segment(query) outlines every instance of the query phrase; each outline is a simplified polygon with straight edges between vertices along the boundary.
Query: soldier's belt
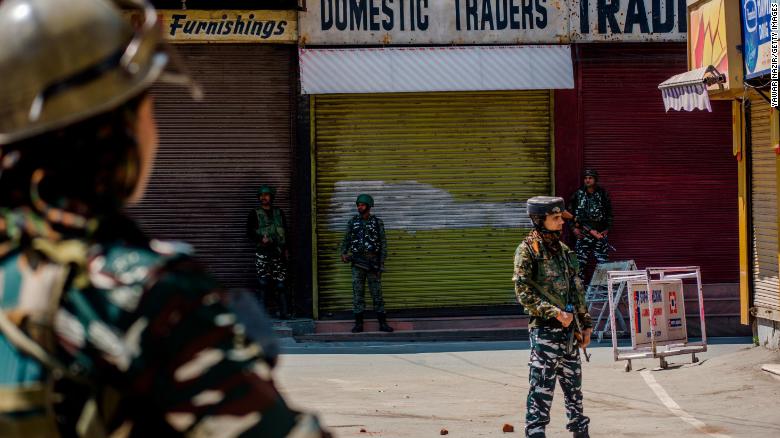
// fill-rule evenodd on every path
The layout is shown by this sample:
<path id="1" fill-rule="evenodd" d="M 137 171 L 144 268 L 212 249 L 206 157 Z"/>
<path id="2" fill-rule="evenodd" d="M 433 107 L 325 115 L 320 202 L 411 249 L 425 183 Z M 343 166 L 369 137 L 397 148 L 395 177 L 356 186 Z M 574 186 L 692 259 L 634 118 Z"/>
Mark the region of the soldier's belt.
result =
<path id="1" fill-rule="evenodd" d="M 357 255 L 353 254 L 350 258 L 352 265 L 360 269 L 366 270 L 374 272 L 383 272 L 380 261 L 376 255 Z"/>

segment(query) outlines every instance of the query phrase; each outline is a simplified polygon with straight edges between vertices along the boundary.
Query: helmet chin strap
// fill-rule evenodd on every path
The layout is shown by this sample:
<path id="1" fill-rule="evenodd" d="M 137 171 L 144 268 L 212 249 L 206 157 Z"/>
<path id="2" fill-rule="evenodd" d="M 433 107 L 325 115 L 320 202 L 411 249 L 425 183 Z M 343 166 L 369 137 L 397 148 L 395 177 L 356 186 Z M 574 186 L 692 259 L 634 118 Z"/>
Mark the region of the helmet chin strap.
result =
<path id="1" fill-rule="evenodd" d="M 542 225 L 537 228 L 539 232 L 543 234 L 548 236 L 560 238 L 562 231 L 558 230 L 558 231 L 549 230 L 547 229 Z"/>
<path id="2" fill-rule="evenodd" d="M 552 236 L 560 238 L 562 232 L 561 230 L 557 231 L 549 230 L 544 226 L 544 218 L 540 217 L 535 218 L 537 219 L 532 219 L 532 223 L 534 224 L 534 228 L 541 233 L 548 236 Z"/>

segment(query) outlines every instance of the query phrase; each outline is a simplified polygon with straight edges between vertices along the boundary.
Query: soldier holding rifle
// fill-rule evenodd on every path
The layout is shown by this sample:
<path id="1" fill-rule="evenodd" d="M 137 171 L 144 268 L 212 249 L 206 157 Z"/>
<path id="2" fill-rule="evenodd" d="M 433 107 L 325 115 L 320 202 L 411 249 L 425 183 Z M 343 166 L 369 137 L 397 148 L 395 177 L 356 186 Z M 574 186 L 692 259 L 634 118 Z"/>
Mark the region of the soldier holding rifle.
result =
<path id="1" fill-rule="evenodd" d="M 549 414 L 552 402 L 556 380 L 560 381 L 564 396 L 568 420 L 567 428 L 577 438 L 588 437 L 589 418 L 583 414 L 582 379 L 580 353 L 574 342 L 584 349 L 590 342 L 592 323 L 586 307 L 582 282 L 578 275 L 579 266 L 576 256 L 560 239 L 566 211 L 563 198 L 540 196 L 527 200 L 527 211 L 535 227 L 516 250 L 514 261 L 514 280 L 517 299 L 523 305 L 530 316 L 529 329 L 531 345 L 529 380 L 530 387 L 527 402 L 525 436 L 537 438 L 545 436 L 545 429 L 550 420 Z"/>
<path id="2" fill-rule="evenodd" d="M 584 271 L 592 253 L 598 264 L 608 262 L 608 251 L 615 248 L 608 243 L 608 233 L 613 221 L 611 202 L 605 189 L 598 185 L 599 175 L 595 169 L 585 169 L 583 185 L 572 195 L 569 206 L 569 210 L 575 218 L 571 223 L 571 229 L 576 237 L 575 250 L 579 263 L 582 268 L 579 275 L 584 281 Z"/>
<path id="3" fill-rule="evenodd" d="M 384 270 L 384 262 L 387 256 L 387 246 L 383 221 L 371 213 L 371 209 L 374 205 L 374 199 L 369 194 L 360 194 L 356 200 L 356 205 L 358 213 L 349 220 L 344 238 L 340 248 L 341 259 L 344 263 L 352 262 L 353 310 L 355 322 L 352 332 L 359 333 L 363 331 L 365 304 L 364 293 L 367 280 L 373 303 L 373 307 L 378 319 L 380 330 L 386 332 L 394 332 L 387 322 L 381 286 L 381 275 Z"/>

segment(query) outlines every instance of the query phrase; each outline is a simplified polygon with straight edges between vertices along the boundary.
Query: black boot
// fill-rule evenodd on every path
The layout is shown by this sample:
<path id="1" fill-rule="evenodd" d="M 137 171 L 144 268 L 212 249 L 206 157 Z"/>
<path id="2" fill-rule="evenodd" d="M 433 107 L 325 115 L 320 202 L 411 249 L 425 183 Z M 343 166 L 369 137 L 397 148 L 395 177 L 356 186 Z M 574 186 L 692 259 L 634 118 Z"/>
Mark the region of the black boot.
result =
<path id="1" fill-rule="evenodd" d="M 393 332 L 394 330 L 393 328 L 389 326 L 387 322 L 387 318 L 385 313 L 377 313 L 377 317 L 379 324 L 379 330 L 383 332 Z"/>
<path id="2" fill-rule="evenodd" d="M 575 432 L 573 432 L 573 438 L 589 438 L 589 434 L 587 430 L 583 431 Z"/>
<path id="3" fill-rule="evenodd" d="M 359 333 L 363 332 L 364 318 L 364 314 L 362 313 L 357 313 L 354 315 L 355 319 L 355 323 L 351 331 L 353 333 Z"/>

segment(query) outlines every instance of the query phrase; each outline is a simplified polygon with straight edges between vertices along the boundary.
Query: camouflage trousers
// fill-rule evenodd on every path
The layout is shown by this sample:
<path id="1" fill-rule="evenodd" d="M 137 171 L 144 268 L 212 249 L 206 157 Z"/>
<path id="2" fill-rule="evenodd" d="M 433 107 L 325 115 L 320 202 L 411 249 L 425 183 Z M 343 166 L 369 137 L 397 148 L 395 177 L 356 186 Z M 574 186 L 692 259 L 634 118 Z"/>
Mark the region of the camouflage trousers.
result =
<path id="1" fill-rule="evenodd" d="M 378 313 L 385 313 L 384 302 L 381 287 L 381 273 L 373 272 L 353 266 L 352 267 L 353 308 L 353 313 L 363 313 L 365 310 L 365 283 L 368 282 L 368 286 L 373 302 L 373 310 Z"/>
<path id="2" fill-rule="evenodd" d="M 550 420 L 550 411 L 557 379 L 561 384 L 568 421 L 567 429 L 572 432 L 586 432 L 590 421 L 583 413 L 582 376 L 579 350 L 575 345 L 572 352 L 566 352 L 569 330 L 558 328 L 536 327 L 530 329 L 531 350 L 529 364 L 529 393 L 527 399 L 526 426 L 525 432 L 526 437 L 539 438 L 545 437 L 545 429 Z"/>
<path id="3" fill-rule="evenodd" d="M 596 260 L 597 264 L 605 263 L 608 262 L 608 238 L 598 239 L 587 234 L 584 238 L 575 240 L 575 251 L 580 265 L 579 276 L 584 280 L 585 270 L 591 254 L 593 254 Z"/>
<path id="4" fill-rule="evenodd" d="M 287 265 L 282 257 L 260 253 L 256 253 L 255 260 L 255 265 L 258 279 L 269 281 L 273 280 L 277 282 L 285 282 L 287 277 Z"/>
<path id="5" fill-rule="evenodd" d="M 280 318 L 288 318 L 291 302 L 291 294 L 286 282 L 287 274 L 287 262 L 281 257 L 267 254 L 257 253 L 255 261 L 258 285 L 258 290 L 257 299 L 261 304 L 269 313 L 273 314 L 272 309 L 269 305 L 269 299 L 276 303 L 276 310 Z"/>

